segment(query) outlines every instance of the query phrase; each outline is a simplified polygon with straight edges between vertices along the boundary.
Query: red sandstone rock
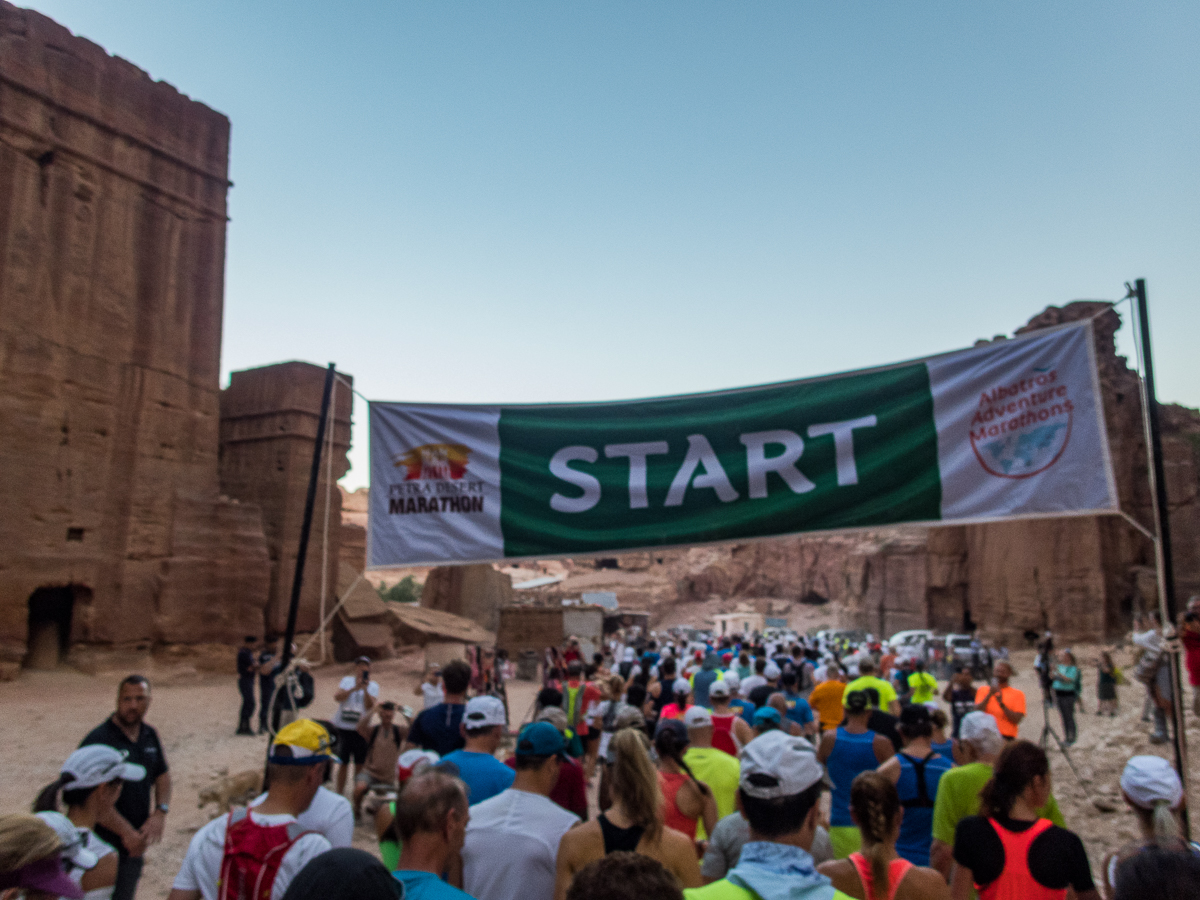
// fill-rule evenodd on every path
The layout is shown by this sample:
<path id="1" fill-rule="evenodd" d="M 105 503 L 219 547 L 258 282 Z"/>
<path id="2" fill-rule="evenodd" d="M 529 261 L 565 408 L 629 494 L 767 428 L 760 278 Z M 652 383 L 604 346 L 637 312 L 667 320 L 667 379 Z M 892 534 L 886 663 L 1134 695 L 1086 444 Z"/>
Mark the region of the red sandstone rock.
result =
<path id="1" fill-rule="evenodd" d="M 0 660 L 17 661 L 25 654 L 30 598 L 38 588 L 59 589 L 38 596 L 72 609 L 69 641 L 113 645 L 168 640 L 233 640 L 259 623 L 266 598 L 265 551 L 257 509 L 233 506 L 217 493 L 218 386 L 223 289 L 229 121 L 219 114 L 36 13 L 0 3 L 0 430 L 5 435 L 0 533 Z"/>

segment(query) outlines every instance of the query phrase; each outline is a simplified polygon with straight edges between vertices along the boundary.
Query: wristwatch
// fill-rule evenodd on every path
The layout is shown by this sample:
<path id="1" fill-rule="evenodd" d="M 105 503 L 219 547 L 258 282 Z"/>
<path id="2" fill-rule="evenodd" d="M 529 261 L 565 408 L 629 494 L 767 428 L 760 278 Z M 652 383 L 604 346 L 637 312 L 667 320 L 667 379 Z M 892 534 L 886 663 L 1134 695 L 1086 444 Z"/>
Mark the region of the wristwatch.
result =
<path id="1" fill-rule="evenodd" d="M 160 803 L 156 805 L 156 810 L 162 812 L 165 816 L 165 814 L 169 813 L 169 805 L 166 803 Z"/>

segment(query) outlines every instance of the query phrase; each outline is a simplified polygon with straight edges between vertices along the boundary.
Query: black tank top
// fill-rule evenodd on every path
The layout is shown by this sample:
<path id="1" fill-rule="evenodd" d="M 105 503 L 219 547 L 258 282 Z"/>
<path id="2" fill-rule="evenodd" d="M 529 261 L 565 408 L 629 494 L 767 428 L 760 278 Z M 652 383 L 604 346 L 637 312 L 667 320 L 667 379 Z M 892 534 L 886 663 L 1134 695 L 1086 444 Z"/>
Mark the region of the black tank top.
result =
<path id="1" fill-rule="evenodd" d="M 636 825 L 628 828 L 620 828 L 612 824 L 603 813 L 598 818 L 603 838 L 605 855 L 617 851 L 635 852 L 645 831 L 645 827 Z"/>

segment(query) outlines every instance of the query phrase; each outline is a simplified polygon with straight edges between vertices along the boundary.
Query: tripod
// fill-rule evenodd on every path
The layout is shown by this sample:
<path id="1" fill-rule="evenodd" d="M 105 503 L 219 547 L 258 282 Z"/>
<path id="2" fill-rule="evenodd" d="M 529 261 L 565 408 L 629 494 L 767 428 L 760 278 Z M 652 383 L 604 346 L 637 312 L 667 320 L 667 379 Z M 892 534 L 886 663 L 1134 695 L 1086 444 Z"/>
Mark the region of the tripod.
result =
<path id="1" fill-rule="evenodd" d="M 1051 712 L 1055 705 L 1050 696 L 1049 690 L 1043 687 L 1043 716 L 1044 722 L 1039 744 L 1043 751 L 1048 751 L 1051 737 L 1066 761 L 1083 793 L 1096 808 L 1105 811 L 1111 811 L 1116 808 L 1110 803 L 1102 798 L 1098 798 L 1092 795 L 1075 765 L 1070 753 L 1068 744 L 1054 729 L 1051 723 Z"/>

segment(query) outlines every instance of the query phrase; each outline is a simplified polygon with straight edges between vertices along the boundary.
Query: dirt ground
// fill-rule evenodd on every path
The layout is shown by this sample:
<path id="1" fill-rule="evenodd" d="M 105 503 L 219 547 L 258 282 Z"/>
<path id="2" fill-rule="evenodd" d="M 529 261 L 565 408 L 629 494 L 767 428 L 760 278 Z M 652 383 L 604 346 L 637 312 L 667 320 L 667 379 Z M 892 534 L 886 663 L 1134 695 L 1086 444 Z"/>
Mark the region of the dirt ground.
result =
<path id="1" fill-rule="evenodd" d="M 143 897 L 165 897 L 193 833 L 209 819 L 209 811 L 197 807 L 198 791 L 221 775 L 260 767 L 266 738 L 234 736 L 239 698 L 233 677 L 149 671 L 154 683 L 152 706 L 146 719 L 160 731 L 173 776 L 174 796 L 163 843 L 149 850 L 140 892 Z M 95 677 L 64 669 L 51 672 L 25 672 L 17 681 L 0 684 L 0 702 L 9 722 L 20 725 L 9 738 L 12 751 L 0 765 L 0 810 L 26 810 L 41 786 L 55 779 L 60 765 L 85 733 L 111 713 L 119 673 Z M 1105 853 L 1135 836 L 1134 819 L 1119 800 L 1116 781 L 1128 756 L 1148 752 L 1171 758 L 1170 745 L 1154 746 L 1147 741 L 1150 726 L 1141 722 L 1143 688 L 1135 683 L 1120 688 L 1120 710 L 1116 719 L 1095 716 L 1095 668 L 1083 665 L 1086 712 L 1078 715 L 1079 741 L 1069 754 L 1083 782 L 1078 781 L 1059 749 L 1051 750 L 1054 789 L 1069 826 L 1083 837 L 1095 871 Z M 384 697 L 419 708 L 420 700 L 414 694 L 423 658 L 413 654 L 373 667 Z M 1035 740 L 1042 734 L 1043 717 L 1029 651 L 1014 653 L 1018 685 L 1031 701 L 1021 736 Z M 329 717 L 335 710 L 332 693 L 347 667 L 329 667 L 316 670 L 317 698 L 310 710 L 317 717 Z M 510 716 L 518 723 L 530 709 L 536 685 L 516 681 L 509 684 Z M 1188 742 L 1200 755 L 1200 724 L 1189 714 Z M 374 843 L 370 831 L 362 825 L 356 831 L 355 845 L 372 850 Z M 1116 812 L 1100 812 L 1089 799 L 1089 794 L 1107 799 Z M 1093 659 L 1098 648 L 1078 647 L 1081 661 Z M 1200 765 L 1190 766 L 1193 785 L 1200 779 Z M 1051 724 L 1061 733 L 1057 712 L 1051 712 Z"/>

